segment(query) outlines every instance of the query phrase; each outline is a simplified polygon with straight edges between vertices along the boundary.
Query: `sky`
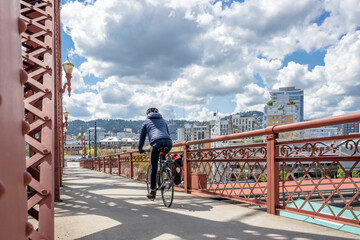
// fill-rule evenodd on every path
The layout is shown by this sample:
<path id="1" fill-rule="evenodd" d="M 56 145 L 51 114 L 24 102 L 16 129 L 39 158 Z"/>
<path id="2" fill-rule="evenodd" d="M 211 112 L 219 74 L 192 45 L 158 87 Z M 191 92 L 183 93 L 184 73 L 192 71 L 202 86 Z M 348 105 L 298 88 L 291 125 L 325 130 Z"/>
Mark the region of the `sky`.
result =
<path id="1" fill-rule="evenodd" d="M 74 64 L 71 98 L 64 94 L 64 107 L 70 114 L 70 120 L 117 119 L 144 119 L 146 108 L 157 107 L 166 119 L 181 119 L 205 121 L 213 118 L 213 113 L 217 111 L 220 116 L 252 110 L 263 111 L 271 91 L 280 87 L 293 86 L 304 90 L 304 109 L 305 119 L 316 119 L 359 111 L 360 91 L 360 0 L 271 0 L 220 1 L 210 0 L 61 0 L 62 44 L 62 60 L 69 58 Z"/>

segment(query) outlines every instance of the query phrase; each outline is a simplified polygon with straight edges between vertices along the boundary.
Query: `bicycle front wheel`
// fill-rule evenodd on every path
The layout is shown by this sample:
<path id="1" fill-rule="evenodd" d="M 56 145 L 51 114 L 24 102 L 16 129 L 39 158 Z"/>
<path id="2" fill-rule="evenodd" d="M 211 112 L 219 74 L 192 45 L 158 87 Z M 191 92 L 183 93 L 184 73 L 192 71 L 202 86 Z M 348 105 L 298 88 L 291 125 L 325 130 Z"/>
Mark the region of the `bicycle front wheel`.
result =
<path id="1" fill-rule="evenodd" d="M 173 176 L 171 171 L 169 168 L 165 168 L 162 172 L 161 174 L 162 180 L 161 189 L 160 187 L 163 202 L 165 206 L 166 207 L 170 207 L 173 201 L 174 193 L 174 189 Z"/>
<path id="2" fill-rule="evenodd" d="M 151 185 L 151 177 L 152 165 L 150 164 L 147 169 L 146 182 L 147 188 L 147 192 L 150 193 Z"/>

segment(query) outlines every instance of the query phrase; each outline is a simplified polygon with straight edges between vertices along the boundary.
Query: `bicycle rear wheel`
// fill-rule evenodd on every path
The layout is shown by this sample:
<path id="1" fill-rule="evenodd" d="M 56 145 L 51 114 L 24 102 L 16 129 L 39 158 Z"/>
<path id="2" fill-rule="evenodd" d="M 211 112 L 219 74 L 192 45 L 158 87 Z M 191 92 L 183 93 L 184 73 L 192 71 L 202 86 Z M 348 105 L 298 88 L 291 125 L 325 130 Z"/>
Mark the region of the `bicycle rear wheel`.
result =
<path id="1" fill-rule="evenodd" d="M 174 195 L 174 189 L 173 176 L 171 171 L 169 168 L 165 168 L 161 173 L 162 183 L 160 188 L 163 202 L 165 206 L 169 208 L 172 204 Z"/>
<path id="2" fill-rule="evenodd" d="M 150 164 L 147 169 L 146 182 L 147 188 L 147 192 L 150 193 L 151 185 L 151 175 L 152 165 Z"/>

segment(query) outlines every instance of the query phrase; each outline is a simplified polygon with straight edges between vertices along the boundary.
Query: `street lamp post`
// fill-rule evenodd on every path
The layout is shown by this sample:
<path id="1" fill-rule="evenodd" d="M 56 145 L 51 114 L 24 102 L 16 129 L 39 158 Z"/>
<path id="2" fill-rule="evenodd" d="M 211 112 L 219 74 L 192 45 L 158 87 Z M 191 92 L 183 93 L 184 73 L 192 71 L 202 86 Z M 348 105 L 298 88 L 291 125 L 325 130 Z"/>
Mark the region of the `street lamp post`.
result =
<path id="1" fill-rule="evenodd" d="M 64 146 L 66 143 L 66 139 L 68 124 L 68 120 L 69 112 L 65 110 L 63 113 L 65 119 L 65 123 L 63 123 L 64 129 L 63 127 L 64 135 Z"/>
<path id="2" fill-rule="evenodd" d="M 96 121 L 95 122 L 95 132 L 94 136 L 95 140 L 94 145 L 94 157 L 97 157 L 97 134 Z"/>
<path id="3" fill-rule="evenodd" d="M 61 90 L 61 93 L 64 93 L 66 89 L 66 85 L 68 88 L 69 97 L 70 97 L 71 89 L 71 83 L 72 73 L 74 65 L 67 59 L 63 64 L 63 68 L 66 74 L 65 76 L 67 81 L 64 85 Z"/>
<path id="4" fill-rule="evenodd" d="M 89 131 L 89 136 L 88 143 L 89 151 L 88 158 L 91 158 L 91 151 L 90 138 L 90 128 Z"/>
<path id="5" fill-rule="evenodd" d="M 78 137 L 79 135 L 79 139 L 81 142 L 81 157 L 84 157 L 85 153 L 84 146 L 85 137 L 85 133 L 82 135 L 80 132 L 79 134 Z"/>

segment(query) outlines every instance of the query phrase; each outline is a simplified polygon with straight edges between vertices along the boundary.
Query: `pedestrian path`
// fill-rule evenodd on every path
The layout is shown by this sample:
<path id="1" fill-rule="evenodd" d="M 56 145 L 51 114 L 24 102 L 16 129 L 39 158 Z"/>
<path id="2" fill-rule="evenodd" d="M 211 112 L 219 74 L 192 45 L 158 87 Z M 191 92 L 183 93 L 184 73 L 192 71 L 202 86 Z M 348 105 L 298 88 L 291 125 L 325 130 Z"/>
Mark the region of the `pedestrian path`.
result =
<path id="1" fill-rule="evenodd" d="M 154 201 L 146 200 L 146 185 L 142 182 L 121 177 L 114 176 L 74 166 L 69 166 L 64 169 L 63 186 L 61 190 L 61 197 L 63 201 L 55 204 L 55 239 L 63 240 L 72 239 L 114 240 L 121 239 L 134 239 L 138 240 L 159 239 L 223 239 L 227 240 L 262 239 L 290 239 L 294 240 L 321 239 L 327 240 L 350 239 L 359 239 L 360 236 L 313 224 L 279 216 L 270 215 L 258 207 L 250 207 L 246 205 L 218 198 L 203 198 L 179 192 L 175 192 L 174 202 L 170 209 L 164 207 L 160 196 Z"/>

